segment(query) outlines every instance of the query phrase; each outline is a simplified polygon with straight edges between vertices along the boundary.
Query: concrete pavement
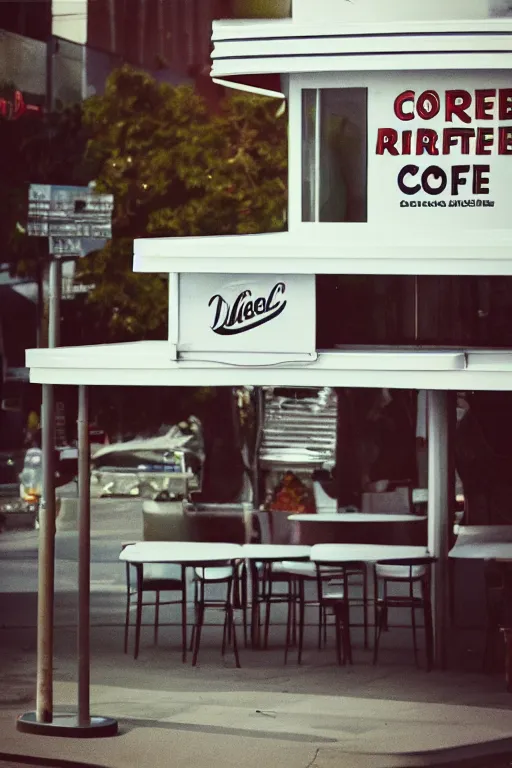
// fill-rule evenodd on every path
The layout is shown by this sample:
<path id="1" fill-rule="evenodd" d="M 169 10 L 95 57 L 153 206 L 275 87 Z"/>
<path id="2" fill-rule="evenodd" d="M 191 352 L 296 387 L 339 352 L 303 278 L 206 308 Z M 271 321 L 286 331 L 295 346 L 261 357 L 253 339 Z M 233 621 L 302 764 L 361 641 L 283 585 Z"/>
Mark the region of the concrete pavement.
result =
<path id="1" fill-rule="evenodd" d="M 242 650 L 242 669 L 237 670 L 230 655 L 220 658 L 220 627 L 207 627 L 197 669 L 180 662 L 178 627 L 163 627 L 158 647 L 153 645 L 149 627 L 143 635 L 141 657 L 136 661 L 122 653 L 122 629 L 118 627 L 95 627 L 92 632 L 92 714 L 118 718 L 121 734 L 113 739 L 82 741 L 19 734 L 14 727 L 17 715 L 33 708 L 35 675 L 34 635 L 21 630 L 0 632 L 3 665 L 0 699 L 0 755 L 24 755 L 31 759 L 66 760 L 113 768 L 125 768 L 138 765 L 214 768 L 277 766 L 285 768 L 392 768 L 460 763 L 463 758 L 478 758 L 479 768 L 493 768 L 493 757 L 507 751 L 512 756 L 512 697 L 505 691 L 501 677 L 464 672 L 436 670 L 429 674 L 413 666 L 409 653 L 387 651 L 376 668 L 371 663 L 371 654 L 357 645 L 353 667 L 339 668 L 333 664 L 333 647 L 318 653 L 311 635 L 303 666 L 297 667 L 294 657 L 284 668 L 280 637 L 269 651 Z M 61 630 L 55 640 L 55 712 L 75 712 L 77 698 L 75 638 L 71 630 Z"/>

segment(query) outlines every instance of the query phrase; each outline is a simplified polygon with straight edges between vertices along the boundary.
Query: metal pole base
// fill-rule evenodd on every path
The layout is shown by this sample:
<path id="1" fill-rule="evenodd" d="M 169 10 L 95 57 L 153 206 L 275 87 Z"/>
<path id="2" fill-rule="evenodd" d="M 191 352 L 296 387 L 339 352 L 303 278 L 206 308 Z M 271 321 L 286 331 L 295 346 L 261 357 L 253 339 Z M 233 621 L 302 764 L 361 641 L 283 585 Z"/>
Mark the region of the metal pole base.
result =
<path id="1" fill-rule="evenodd" d="M 28 712 L 18 717 L 16 725 L 18 731 L 29 734 L 45 736 L 72 738 L 103 738 L 118 735 L 118 723 L 115 719 L 104 717 L 91 717 L 88 723 L 80 725 L 76 714 L 57 714 L 53 716 L 52 722 L 37 722 L 36 712 Z"/>

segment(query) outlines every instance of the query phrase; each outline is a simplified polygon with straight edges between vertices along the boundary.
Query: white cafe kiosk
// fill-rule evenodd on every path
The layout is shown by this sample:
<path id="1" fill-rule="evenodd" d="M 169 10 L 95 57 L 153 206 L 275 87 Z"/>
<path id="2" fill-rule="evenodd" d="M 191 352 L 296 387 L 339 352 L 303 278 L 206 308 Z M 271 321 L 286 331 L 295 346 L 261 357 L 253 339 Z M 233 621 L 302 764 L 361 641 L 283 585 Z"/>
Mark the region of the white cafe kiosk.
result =
<path id="1" fill-rule="evenodd" d="M 448 537 L 448 391 L 512 390 L 512 352 L 467 349 L 317 350 L 315 343 L 315 274 L 442 275 L 512 275 L 512 235 L 509 186 L 512 170 L 512 19 L 491 17 L 488 0 L 355 0 L 293 0 L 293 19 L 217 22 L 214 26 L 213 77 L 229 86 L 253 91 L 254 76 L 281 76 L 281 90 L 262 85 L 261 92 L 286 100 L 289 119 L 289 192 L 288 229 L 283 233 L 248 236 L 139 239 L 135 242 L 134 271 L 169 274 L 169 341 L 28 351 L 31 381 L 43 384 L 44 411 L 51 421 L 54 383 L 80 387 L 81 490 L 80 662 L 78 719 L 68 726 L 66 736 L 93 728 L 106 735 L 116 726 L 89 718 L 88 639 L 88 530 L 87 387 L 98 385 L 220 386 L 249 385 L 413 388 L 429 391 L 428 549 L 439 558 L 433 591 L 437 658 L 441 663 L 446 610 L 445 590 Z M 52 712 L 52 647 L 53 555 L 54 508 L 50 468 L 46 475 L 47 508 L 41 519 L 37 711 L 21 717 L 18 728 L 57 735 L 62 723 Z M 331 141 L 323 119 L 343 103 L 349 150 L 343 161 L 352 164 L 353 187 L 347 192 L 336 177 L 338 147 Z M 46 458 L 52 450 L 50 430 L 44 432 Z"/>

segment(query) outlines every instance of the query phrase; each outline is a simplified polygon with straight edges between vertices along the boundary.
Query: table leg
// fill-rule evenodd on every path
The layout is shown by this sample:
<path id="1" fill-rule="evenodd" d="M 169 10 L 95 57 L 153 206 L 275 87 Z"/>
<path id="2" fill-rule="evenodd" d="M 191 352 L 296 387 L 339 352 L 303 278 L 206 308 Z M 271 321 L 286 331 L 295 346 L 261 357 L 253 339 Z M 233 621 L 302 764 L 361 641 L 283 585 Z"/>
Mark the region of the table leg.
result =
<path id="1" fill-rule="evenodd" d="M 260 640 L 259 613 L 258 590 L 258 576 L 256 564 L 254 561 L 250 561 L 251 589 L 251 642 L 253 650 L 259 646 Z"/>

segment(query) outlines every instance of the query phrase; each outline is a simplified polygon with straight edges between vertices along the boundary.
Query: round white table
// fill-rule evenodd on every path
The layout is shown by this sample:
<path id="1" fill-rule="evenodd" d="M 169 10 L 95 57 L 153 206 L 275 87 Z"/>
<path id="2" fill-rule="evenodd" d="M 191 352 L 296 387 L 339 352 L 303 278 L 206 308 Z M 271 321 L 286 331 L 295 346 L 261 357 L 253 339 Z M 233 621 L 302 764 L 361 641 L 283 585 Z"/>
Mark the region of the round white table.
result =
<path id="1" fill-rule="evenodd" d="M 413 546 L 361 544 L 316 544 L 311 549 L 310 559 L 314 562 L 325 563 L 359 562 L 374 563 L 380 560 L 392 560 L 430 557 L 427 547 Z"/>
<path id="2" fill-rule="evenodd" d="M 448 556 L 452 559 L 468 559 L 512 561 L 512 542 L 501 541 L 503 542 L 468 541 L 462 544 L 456 545 L 450 551 Z"/>
<path id="3" fill-rule="evenodd" d="M 414 522 L 427 520 L 427 516 L 396 514 L 346 513 L 320 514 L 293 514 L 288 516 L 288 520 L 296 522 L 333 523 L 335 524 L 386 523 Z"/>

